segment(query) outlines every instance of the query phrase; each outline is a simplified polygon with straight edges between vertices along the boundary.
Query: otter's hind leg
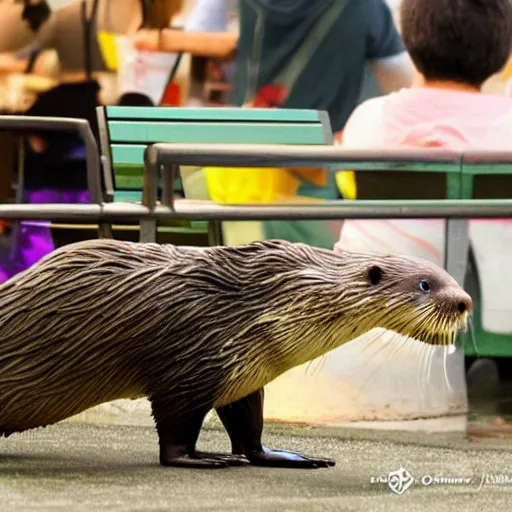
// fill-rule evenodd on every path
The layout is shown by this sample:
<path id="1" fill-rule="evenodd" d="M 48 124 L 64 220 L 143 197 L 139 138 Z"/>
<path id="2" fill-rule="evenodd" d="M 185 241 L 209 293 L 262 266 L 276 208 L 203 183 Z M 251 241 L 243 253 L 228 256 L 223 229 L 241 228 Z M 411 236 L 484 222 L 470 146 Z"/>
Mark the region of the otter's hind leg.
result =
<path id="1" fill-rule="evenodd" d="M 334 466 L 335 462 L 331 459 L 311 458 L 294 452 L 279 450 L 274 450 L 262 445 L 261 438 L 263 427 L 263 412 L 264 392 L 263 388 L 248 396 L 231 404 L 217 409 L 217 412 L 231 439 L 233 454 L 245 455 L 252 465 L 291 468 L 316 468 Z"/>
<path id="2" fill-rule="evenodd" d="M 227 463 L 221 460 L 210 457 L 203 456 L 196 451 L 195 447 L 204 418 L 211 407 L 191 408 L 183 414 L 172 415 L 173 407 L 169 400 L 155 396 L 151 401 L 159 440 L 160 464 L 166 466 L 197 468 L 216 468 L 227 467 Z"/>

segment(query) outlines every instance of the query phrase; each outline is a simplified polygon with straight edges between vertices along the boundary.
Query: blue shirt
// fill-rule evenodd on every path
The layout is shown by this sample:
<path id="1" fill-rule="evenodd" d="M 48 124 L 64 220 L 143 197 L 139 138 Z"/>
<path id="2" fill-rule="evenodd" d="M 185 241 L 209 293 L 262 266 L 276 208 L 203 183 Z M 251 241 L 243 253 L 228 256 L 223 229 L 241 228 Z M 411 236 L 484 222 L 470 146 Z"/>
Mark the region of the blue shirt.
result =
<path id="1" fill-rule="evenodd" d="M 238 46 L 235 85 L 235 102 L 238 106 L 248 102 L 255 102 L 255 106 L 262 106 L 290 108 L 308 108 L 328 111 L 333 132 L 340 130 L 357 104 L 360 96 L 365 72 L 365 62 L 397 55 L 405 51 L 400 37 L 395 27 L 390 9 L 384 0 L 240 0 L 240 36 Z"/>

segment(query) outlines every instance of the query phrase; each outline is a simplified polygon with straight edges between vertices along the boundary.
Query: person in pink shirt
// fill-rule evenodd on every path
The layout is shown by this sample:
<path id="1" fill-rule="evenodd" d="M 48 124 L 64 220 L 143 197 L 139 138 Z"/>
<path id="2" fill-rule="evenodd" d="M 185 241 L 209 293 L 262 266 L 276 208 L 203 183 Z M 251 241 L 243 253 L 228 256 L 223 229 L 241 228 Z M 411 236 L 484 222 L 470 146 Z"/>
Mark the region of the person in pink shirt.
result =
<path id="1" fill-rule="evenodd" d="M 510 55 L 512 36 L 512 3 L 508 0 L 403 0 L 401 7 L 401 31 L 404 44 L 419 72 L 413 87 L 366 101 L 354 110 L 343 130 L 343 145 L 352 148 L 385 148 L 401 146 L 424 147 L 443 147 L 457 149 L 503 145 L 503 138 L 498 142 L 491 135 L 494 125 L 512 106 L 512 97 L 479 94 L 483 83 L 504 67 Z"/>
<path id="2" fill-rule="evenodd" d="M 463 149 L 512 149 L 512 97 L 480 93 L 483 83 L 505 66 L 511 53 L 512 37 L 512 3 L 508 0 L 403 0 L 400 15 L 401 32 L 404 44 L 419 72 L 413 87 L 366 101 L 356 108 L 345 125 L 342 142 L 344 147 L 355 149 L 377 149 L 401 147 Z M 425 257 L 443 266 L 444 242 L 444 220 L 429 220 L 415 219 L 346 221 L 334 250 L 345 250 L 399 253 Z M 483 326 L 486 330 L 512 335 L 512 314 L 503 308 L 503 292 L 508 298 L 510 285 L 499 271 L 505 259 L 512 260 L 512 221 L 505 219 L 490 220 L 474 220 L 470 221 L 470 238 L 480 274 L 486 278 L 481 281 Z M 504 190 L 505 197 L 511 193 Z"/>

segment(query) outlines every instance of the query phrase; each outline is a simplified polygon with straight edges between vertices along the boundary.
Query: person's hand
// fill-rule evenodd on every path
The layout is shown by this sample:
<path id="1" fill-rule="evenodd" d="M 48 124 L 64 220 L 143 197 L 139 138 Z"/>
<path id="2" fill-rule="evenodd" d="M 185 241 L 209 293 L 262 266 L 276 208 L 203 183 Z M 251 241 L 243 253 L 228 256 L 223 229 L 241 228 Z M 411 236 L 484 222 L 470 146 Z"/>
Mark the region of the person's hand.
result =
<path id="1" fill-rule="evenodd" d="M 158 51 L 159 45 L 159 34 L 158 30 L 146 29 L 140 29 L 133 35 L 132 39 L 134 46 L 137 50 L 142 51 L 154 52 Z"/>

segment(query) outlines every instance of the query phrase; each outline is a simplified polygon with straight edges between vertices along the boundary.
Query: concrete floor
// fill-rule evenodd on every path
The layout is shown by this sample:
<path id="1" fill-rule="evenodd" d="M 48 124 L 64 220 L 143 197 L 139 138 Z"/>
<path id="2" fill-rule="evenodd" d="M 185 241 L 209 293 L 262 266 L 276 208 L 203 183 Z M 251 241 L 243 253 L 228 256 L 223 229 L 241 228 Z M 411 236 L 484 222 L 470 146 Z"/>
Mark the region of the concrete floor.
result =
<path id="1" fill-rule="evenodd" d="M 373 440 L 365 440 L 362 432 L 270 425 L 266 429 L 265 441 L 271 446 L 300 451 L 314 455 L 335 457 L 337 464 L 336 468 L 323 470 L 291 470 L 248 467 L 207 470 L 163 468 L 157 464 L 157 441 L 154 429 L 146 426 L 99 425 L 75 423 L 66 423 L 0 440 L 0 512 L 47 511 L 139 511 L 160 510 L 184 511 L 207 510 L 238 511 L 383 511 L 387 510 L 400 511 L 508 511 L 512 502 L 512 484 L 479 487 L 482 473 L 506 474 L 512 479 L 512 442 L 500 440 L 472 442 L 439 434 L 424 437 L 422 445 L 383 440 L 383 434 L 372 433 Z M 417 482 L 402 495 L 393 494 L 385 484 L 371 484 L 371 477 L 384 476 L 402 466 L 419 480 L 423 475 L 454 477 L 475 477 L 471 485 L 432 485 L 426 488 Z M 226 435 L 219 430 L 208 428 L 201 433 L 200 448 L 212 450 L 228 450 Z"/>

